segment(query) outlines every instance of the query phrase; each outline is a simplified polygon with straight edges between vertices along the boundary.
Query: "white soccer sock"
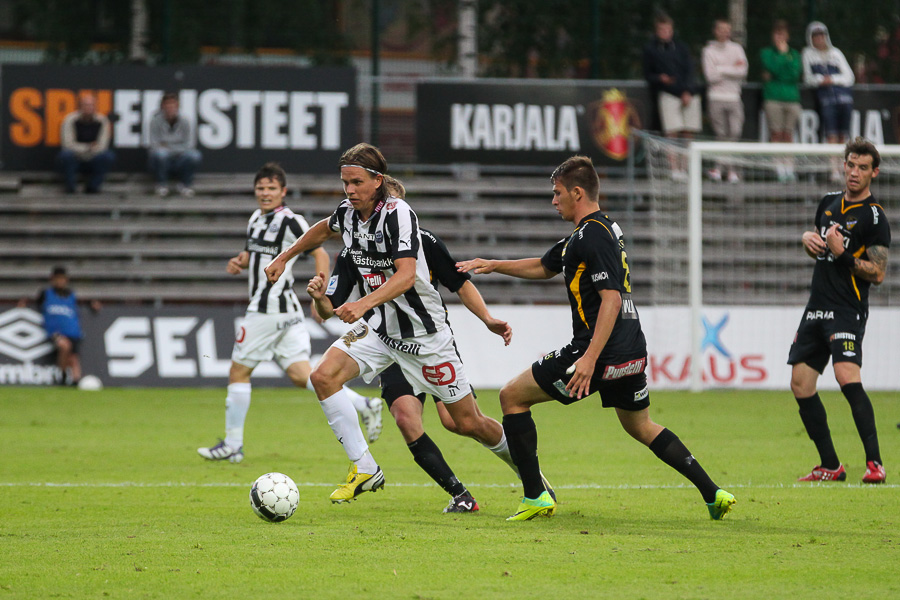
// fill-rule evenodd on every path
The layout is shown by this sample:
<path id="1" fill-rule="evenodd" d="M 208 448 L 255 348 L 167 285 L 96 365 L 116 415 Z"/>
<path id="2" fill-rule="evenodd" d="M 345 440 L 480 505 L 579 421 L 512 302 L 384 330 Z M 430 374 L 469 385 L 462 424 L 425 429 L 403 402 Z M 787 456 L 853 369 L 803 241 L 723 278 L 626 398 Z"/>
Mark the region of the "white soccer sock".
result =
<path id="1" fill-rule="evenodd" d="M 351 401 L 357 413 L 360 413 L 368 408 L 367 399 L 366 397 L 358 393 L 344 385 L 343 390 Z"/>
<path id="2" fill-rule="evenodd" d="M 482 445 L 492 451 L 496 456 L 502 460 L 519 476 L 519 472 L 510 454 L 505 433 L 503 432 L 500 442 L 495 446 L 492 447 L 482 443 Z"/>
<path id="3" fill-rule="evenodd" d="M 227 388 L 228 392 L 226 399 L 226 428 L 225 443 L 235 449 L 240 449 L 243 444 L 244 425 L 251 401 L 251 383 L 230 383 Z"/>
<path id="4" fill-rule="evenodd" d="M 368 450 L 368 446 L 359 424 L 358 418 L 350 400 L 343 389 L 320 402 L 329 424 L 338 440 L 342 444 L 349 459 L 356 464 L 360 473 L 374 474 L 377 470 L 377 465 Z"/>

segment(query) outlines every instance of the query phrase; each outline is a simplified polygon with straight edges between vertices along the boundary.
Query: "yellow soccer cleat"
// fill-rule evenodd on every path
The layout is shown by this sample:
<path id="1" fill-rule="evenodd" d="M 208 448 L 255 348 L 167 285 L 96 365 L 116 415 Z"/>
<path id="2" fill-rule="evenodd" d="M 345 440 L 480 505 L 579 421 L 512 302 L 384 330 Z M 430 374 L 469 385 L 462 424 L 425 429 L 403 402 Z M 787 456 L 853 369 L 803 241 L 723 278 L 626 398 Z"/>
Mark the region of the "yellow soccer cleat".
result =
<path id="1" fill-rule="evenodd" d="M 376 491 L 384 487 L 385 478 L 379 466 L 375 474 L 370 474 L 358 473 L 356 464 L 351 463 L 347 478 L 346 483 L 338 487 L 330 496 L 332 503 L 341 503 L 348 502 L 355 499 L 360 494 L 367 491 Z"/>
<path id="2" fill-rule="evenodd" d="M 525 521 L 530 520 L 538 516 L 544 516 L 549 517 L 553 515 L 556 507 L 556 503 L 547 491 L 543 491 L 537 499 L 523 498 L 515 514 L 505 519 L 508 521 Z"/>
<path id="3" fill-rule="evenodd" d="M 721 489 L 716 492 L 715 500 L 711 503 L 707 503 L 709 513 L 712 520 L 721 520 L 731 509 L 736 502 L 735 496 Z"/>

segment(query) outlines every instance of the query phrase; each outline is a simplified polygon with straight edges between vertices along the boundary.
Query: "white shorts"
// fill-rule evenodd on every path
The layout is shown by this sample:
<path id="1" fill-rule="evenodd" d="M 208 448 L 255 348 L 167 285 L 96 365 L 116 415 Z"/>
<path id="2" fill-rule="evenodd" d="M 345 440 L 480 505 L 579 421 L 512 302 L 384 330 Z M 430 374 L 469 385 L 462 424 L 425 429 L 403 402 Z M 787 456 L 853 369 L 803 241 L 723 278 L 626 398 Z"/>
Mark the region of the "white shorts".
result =
<path id="1" fill-rule="evenodd" d="M 394 363 L 398 364 L 416 394 L 428 392 L 445 403 L 453 403 L 468 395 L 472 389 L 466 376 L 463 365 L 457 353 L 452 333 L 447 327 L 433 334 L 402 340 L 397 340 L 377 334 L 364 320 L 360 320 L 354 327 L 331 345 L 347 354 L 357 362 L 363 380 L 370 384 L 375 376 Z"/>
<path id="2" fill-rule="evenodd" d="M 702 128 L 701 102 L 700 95 L 694 94 L 688 106 L 684 106 L 680 97 L 664 92 L 660 92 L 658 104 L 663 129 L 665 133 L 670 133 L 683 131 L 690 132 L 700 132 Z"/>
<path id="3" fill-rule="evenodd" d="M 311 349 L 310 338 L 304 324 L 302 313 L 265 314 L 254 312 L 248 312 L 237 334 L 232 354 L 232 361 L 253 369 L 260 363 L 274 358 L 283 370 L 295 362 L 309 361 Z"/>

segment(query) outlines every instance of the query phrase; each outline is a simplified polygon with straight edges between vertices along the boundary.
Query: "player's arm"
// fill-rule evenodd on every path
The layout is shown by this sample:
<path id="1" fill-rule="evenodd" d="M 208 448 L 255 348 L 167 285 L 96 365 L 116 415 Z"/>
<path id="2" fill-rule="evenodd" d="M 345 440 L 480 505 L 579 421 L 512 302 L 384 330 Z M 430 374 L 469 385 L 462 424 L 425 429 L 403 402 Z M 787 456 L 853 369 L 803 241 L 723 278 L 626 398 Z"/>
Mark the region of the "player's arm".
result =
<path id="1" fill-rule="evenodd" d="M 321 274 L 324 278 L 324 274 L 330 272 L 330 259 L 328 253 L 321 246 L 310 252 L 315 262 L 316 273 Z M 314 319 L 315 320 L 320 323 L 331 316 L 330 313 L 327 317 L 323 316 L 316 304 L 314 298 L 311 308 L 311 313 Z"/>
<path id="2" fill-rule="evenodd" d="M 599 291 L 601 302 L 593 335 L 586 351 L 572 366 L 574 372 L 566 387 L 571 397 L 582 398 L 588 394 L 596 363 L 612 332 L 622 306 L 621 294 L 618 290 L 610 289 L 604 289 Z"/>
<path id="3" fill-rule="evenodd" d="M 843 236 L 835 224 L 826 233 L 826 243 L 828 248 L 834 256 L 834 263 L 848 267 L 852 274 L 860 278 L 878 285 L 884 281 L 887 266 L 888 254 L 888 248 L 884 246 L 874 245 L 867 250 L 868 260 L 852 256 L 843 246 Z"/>
<path id="4" fill-rule="evenodd" d="M 329 219 L 323 219 L 311 227 L 287 249 L 277 256 L 273 260 L 265 269 L 268 280 L 273 283 L 277 281 L 285 269 L 286 265 L 289 260 L 303 252 L 309 251 L 322 245 L 324 242 L 338 234 L 329 227 Z"/>
<path id="5" fill-rule="evenodd" d="M 318 271 L 316 276 L 310 279 L 307 288 L 307 292 L 312 299 L 313 314 L 318 316 L 323 321 L 329 319 L 334 315 L 334 311 L 332 303 L 326 294 L 326 280 L 324 271 Z"/>
<path id="6" fill-rule="evenodd" d="M 243 269 L 249 268 L 249 252 L 245 250 L 230 259 L 229 260 L 226 266 L 226 272 L 233 275 L 237 275 L 241 273 Z"/>
<path id="7" fill-rule="evenodd" d="M 347 323 L 353 323 L 360 319 L 369 311 L 396 298 L 406 292 L 414 285 L 416 276 L 416 258 L 410 256 L 394 259 L 395 272 L 387 281 L 376 290 L 357 301 L 343 304 L 334 310 L 334 314 Z"/>
<path id="8" fill-rule="evenodd" d="M 491 316 L 482 296 L 474 284 L 470 281 L 467 281 L 458 289 L 457 294 L 464 305 L 470 312 L 481 320 L 490 331 L 502 337 L 504 341 L 505 345 L 509 345 L 512 337 L 512 328 L 507 322 L 497 319 Z"/>
<path id="9" fill-rule="evenodd" d="M 558 274 L 544 267 L 541 258 L 530 258 L 514 260 L 491 260 L 479 258 L 475 258 L 470 260 L 458 262 L 456 266 L 460 272 L 472 272 L 476 274 L 498 273 L 524 279 L 549 279 Z"/>

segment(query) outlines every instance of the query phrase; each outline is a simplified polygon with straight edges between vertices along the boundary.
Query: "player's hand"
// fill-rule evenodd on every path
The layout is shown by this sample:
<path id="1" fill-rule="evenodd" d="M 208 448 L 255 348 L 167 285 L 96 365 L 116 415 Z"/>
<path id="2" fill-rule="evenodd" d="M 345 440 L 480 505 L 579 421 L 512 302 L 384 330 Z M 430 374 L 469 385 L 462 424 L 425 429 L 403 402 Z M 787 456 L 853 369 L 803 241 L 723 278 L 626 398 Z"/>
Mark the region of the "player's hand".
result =
<path id="1" fill-rule="evenodd" d="M 669 85 L 674 83 L 675 82 L 675 78 L 667 74 L 663 73 L 659 75 L 660 82 L 664 84 L 665 85 Z"/>
<path id="2" fill-rule="evenodd" d="M 691 103 L 692 99 L 692 94 L 686 91 L 681 94 L 681 98 L 682 104 L 684 107 L 688 107 Z"/>
<path id="3" fill-rule="evenodd" d="M 844 244 L 844 235 L 838 230 L 839 224 L 834 224 L 826 232 L 825 240 L 827 247 L 835 257 L 839 256 L 845 252 Z"/>
<path id="4" fill-rule="evenodd" d="M 276 257 L 265 269 L 265 271 L 267 278 L 270 283 L 276 283 L 285 270 L 285 262 L 280 257 Z"/>
<path id="5" fill-rule="evenodd" d="M 494 261 L 479 258 L 475 258 L 470 260 L 457 262 L 456 265 L 458 272 L 464 273 L 472 271 L 476 274 L 485 274 L 493 272 L 495 268 Z"/>
<path id="6" fill-rule="evenodd" d="M 512 328 L 507 322 L 491 317 L 489 317 L 485 324 L 490 331 L 502 337 L 505 347 L 510 344 L 512 336 Z"/>
<path id="7" fill-rule="evenodd" d="M 226 272 L 233 275 L 239 275 L 243 269 L 241 265 L 240 255 L 230 258 L 226 266 Z"/>
<path id="8" fill-rule="evenodd" d="M 827 247 L 825 242 L 817 232 L 811 231 L 806 231 L 802 237 L 802 242 L 804 247 L 810 255 L 821 256 L 826 251 Z"/>
<path id="9" fill-rule="evenodd" d="M 580 358 L 567 370 L 567 375 L 571 370 L 572 376 L 566 386 L 566 390 L 572 398 L 580 399 L 590 394 L 590 386 L 595 366 L 596 360 L 585 355 Z"/>
<path id="10" fill-rule="evenodd" d="M 325 275 L 323 272 L 319 272 L 316 276 L 309 280 L 307 287 L 307 292 L 312 299 L 319 300 L 324 297 L 326 288 L 325 283 Z M 313 314 L 318 314 L 315 310 Z"/>
<path id="11" fill-rule="evenodd" d="M 358 300 L 358 301 L 346 303 L 338 307 L 334 310 L 334 314 L 344 322 L 350 324 L 354 323 L 363 317 L 368 310 L 362 300 Z"/>

